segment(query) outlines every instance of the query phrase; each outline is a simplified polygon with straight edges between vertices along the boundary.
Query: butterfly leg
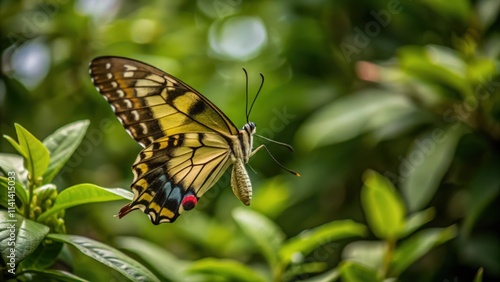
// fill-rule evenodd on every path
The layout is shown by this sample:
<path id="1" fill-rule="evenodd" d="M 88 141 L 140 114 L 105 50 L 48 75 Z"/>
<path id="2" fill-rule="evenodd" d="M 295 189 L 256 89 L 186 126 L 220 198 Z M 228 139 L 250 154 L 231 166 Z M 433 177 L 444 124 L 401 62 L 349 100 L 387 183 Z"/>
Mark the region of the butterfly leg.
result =
<path id="1" fill-rule="evenodd" d="M 251 157 L 261 149 L 264 148 L 272 159 L 282 168 L 287 171 L 294 175 L 299 176 L 300 176 L 300 174 L 289 169 L 285 167 L 275 159 L 275 158 L 271 153 L 267 147 L 266 148 L 265 144 L 263 144 L 259 146 L 254 150 L 252 151 L 249 157 L 249 158 Z"/>
<path id="2" fill-rule="evenodd" d="M 265 148 L 267 152 L 271 155 L 269 151 L 265 145 L 266 144 L 261 144 L 261 145 L 257 147 L 257 148 L 252 151 L 249 157 L 249 159 L 256 153 L 260 150 L 260 149 Z"/>

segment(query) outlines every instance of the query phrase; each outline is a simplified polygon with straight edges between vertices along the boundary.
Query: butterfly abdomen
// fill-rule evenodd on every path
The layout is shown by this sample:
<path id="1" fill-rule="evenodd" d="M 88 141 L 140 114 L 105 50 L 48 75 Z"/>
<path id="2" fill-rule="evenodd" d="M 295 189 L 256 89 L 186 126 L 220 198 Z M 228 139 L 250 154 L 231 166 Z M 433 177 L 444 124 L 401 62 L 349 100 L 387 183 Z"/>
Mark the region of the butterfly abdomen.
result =
<path id="1" fill-rule="evenodd" d="M 251 182 L 244 165 L 241 159 L 233 159 L 233 167 L 231 177 L 231 185 L 233 193 L 237 196 L 238 199 L 248 206 L 250 204 L 252 197 L 252 189 Z"/>

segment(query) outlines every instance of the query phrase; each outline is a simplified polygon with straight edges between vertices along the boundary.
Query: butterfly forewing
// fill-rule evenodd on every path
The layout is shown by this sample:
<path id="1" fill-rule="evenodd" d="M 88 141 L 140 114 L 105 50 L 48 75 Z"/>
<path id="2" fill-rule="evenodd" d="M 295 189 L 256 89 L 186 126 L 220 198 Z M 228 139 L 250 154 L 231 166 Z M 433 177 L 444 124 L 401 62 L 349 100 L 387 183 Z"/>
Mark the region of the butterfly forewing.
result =
<path id="1" fill-rule="evenodd" d="M 251 186 L 242 161 L 248 161 L 248 156 L 251 152 L 252 136 L 243 130 L 239 131 L 234 125 L 218 108 L 202 95 L 183 82 L 160 70 L 144 63 L 126 58 L 114 57 L 101 57 L 93 60 L 90 66 L 90 72 L 92 80 L 97 89 L 111 105 L 116 115 L 130 135 L 145 148 L 141 151 L 132 167 L 134 178 L 131 188 L 134 193 L 133 201 L 121 209 L 119 214 L 120 218 L 135 209 L 139 209 L 150 216 L 152 223 L 172 222 L 185 210 L 192 209 L 198 200 L 209 188 L 213 186 L 232 163 L 239 162 L 237 179 L 243 174 L 245 181 L 240 181 L 239 191 L 250 190 L 250 198 L 245 196 L 245 204 L 249 203 L 251 196 Z M 238 199 L 244 193 L 237 192 Z"/>
<path id="2" fill-rule="evenodd" d="M 97 90 L 104 96 L 114 109 L 116 115 L 133 138 L 145 147 L 158 138 L 185 132 L 202 132 L 213 131 L 233 136 L 239 132 L 232 122 L 214 105 L 202 95 L 181 81 L 156 68 L 141 62 L 125 58 L 111 57 L 101 57 L 93 60 L 90 66 L 90 73 Z"/>

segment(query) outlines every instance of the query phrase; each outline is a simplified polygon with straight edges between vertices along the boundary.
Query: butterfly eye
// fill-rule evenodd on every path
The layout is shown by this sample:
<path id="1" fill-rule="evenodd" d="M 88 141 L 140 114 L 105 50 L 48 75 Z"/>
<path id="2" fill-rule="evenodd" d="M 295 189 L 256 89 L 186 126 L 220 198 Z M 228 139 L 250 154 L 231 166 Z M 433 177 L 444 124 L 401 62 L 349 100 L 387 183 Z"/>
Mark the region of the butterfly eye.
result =
<path id="1" fill-rule="evenodd" d="M 248 123 L 244 125 L 243 129 L 247 131 L 249 135 L 250 133 L 251 135 L 255 133 L 256 126 L 255 123 L 251 122 L 248 122 Z"/>
<path id="2" fill-rule="evenodd" d="M 185 197 L 184 198 L 181 203 L 183 209 L 187 211 L 192 209 L 196 206 L 197 202 L 197 198 L 193 195 L 189 195 Z"/>

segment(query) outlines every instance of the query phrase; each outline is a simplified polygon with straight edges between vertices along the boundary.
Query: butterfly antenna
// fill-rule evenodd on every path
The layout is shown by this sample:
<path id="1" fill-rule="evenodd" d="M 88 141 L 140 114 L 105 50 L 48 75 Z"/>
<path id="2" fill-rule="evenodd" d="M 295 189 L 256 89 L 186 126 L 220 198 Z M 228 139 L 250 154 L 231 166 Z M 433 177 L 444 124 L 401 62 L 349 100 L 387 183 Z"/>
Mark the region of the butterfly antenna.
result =
<path id="1" fill-rule="evenodd" d="M 261 84 L 257 92 L 256 96 L 255 96 L 251 105 L 248 113 L 247 119 L 248 121 L 248 118 L 257 99 L 260 93 L 262 88 L 263 88 L 264 81 L 264 77 L 262 73 L 260 73 L 261 79 Z"/>
<path id="2" fill-rule="evenodd" d="M 246 121 L 248 124 L 249 120 L 248 103 L 248 74 L 245 68 L 242 68 L 245 74 L 246 84 L 245 90 L 246 100 L 245 109 L 246 117 Z"/>

